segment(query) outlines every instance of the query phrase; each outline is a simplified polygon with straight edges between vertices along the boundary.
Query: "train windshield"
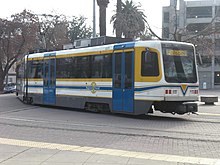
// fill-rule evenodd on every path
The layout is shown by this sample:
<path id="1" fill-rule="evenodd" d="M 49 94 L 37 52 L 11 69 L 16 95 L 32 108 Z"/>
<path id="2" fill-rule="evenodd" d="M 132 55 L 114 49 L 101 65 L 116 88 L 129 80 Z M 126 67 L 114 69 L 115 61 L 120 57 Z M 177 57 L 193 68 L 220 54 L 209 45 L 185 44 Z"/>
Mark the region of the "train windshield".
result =
<path id="1" fill-rule="evenodd" d="M 195 83 L 197 82 L 197 78 L 195 61 L 194 50 L 193 46 L 181 44 L 172 44 L 168 43 L 170 44 L 162 44 L 162 49 L 164 66 L 165 78 L 166 81 L 172 83 Z"/>

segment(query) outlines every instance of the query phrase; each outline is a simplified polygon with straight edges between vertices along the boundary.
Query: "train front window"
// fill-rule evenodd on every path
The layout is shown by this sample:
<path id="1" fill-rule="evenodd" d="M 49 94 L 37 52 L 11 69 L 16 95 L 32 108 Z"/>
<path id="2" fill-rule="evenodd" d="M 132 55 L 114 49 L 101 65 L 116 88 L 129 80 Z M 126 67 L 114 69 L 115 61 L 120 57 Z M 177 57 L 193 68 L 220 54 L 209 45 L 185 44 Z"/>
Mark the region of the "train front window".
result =
<path id="1" fill-rule="evenodd" d="M 195 83 L 197 82 L 196 69 L 195 60 L 194 51 L 193 47 L 189 45 L 177 44 L 162 44 L 162 49 L 164 66 L 165 78 L 166 81 L 172 83 Z"/>
<path id="2" fill-rule="evenodd" d="M 158 55 L 156 52 L 144 51 L 142 52 L 141 61 L 141 75 L 144 76 L 151 76 L 149 77 L 155 76 L 159 76 L 160 73 L 159 72 Z"/>

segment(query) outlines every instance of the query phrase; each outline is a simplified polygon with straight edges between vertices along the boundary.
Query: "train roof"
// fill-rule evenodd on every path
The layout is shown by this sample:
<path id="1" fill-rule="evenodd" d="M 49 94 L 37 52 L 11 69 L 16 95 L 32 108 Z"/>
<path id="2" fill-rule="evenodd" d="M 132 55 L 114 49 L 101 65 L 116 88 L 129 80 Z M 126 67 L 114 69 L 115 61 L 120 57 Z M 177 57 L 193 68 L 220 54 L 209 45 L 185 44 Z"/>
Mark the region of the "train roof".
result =
<path id="1" fill-rule="evenodd" d="M 114 50 L 115 45 L 116 46 L 123 45 L 133 45 L 133 47 L 147 47 L 158 48 L 160 47 L 162 43 L 178 44 L 182 44 L 191 45 L 193 44 L 182 42 L 172 41 L 168 41 L 152 40 L 148 40 L 146 41 L 136 41 L 120 43 L 111 44 L 98 46 L 89 47 L 74 49 L 63 50 L 47 52 L 37 53 L 26 55 L 26 58 L 28 55 L 28 58 L 42 58 L 46 55 L 44 54 L 56 54 L 56 56 L 59 56 L 71 54 L 76 54 L 81 53 L 92 52 L 107 51 Z"/>

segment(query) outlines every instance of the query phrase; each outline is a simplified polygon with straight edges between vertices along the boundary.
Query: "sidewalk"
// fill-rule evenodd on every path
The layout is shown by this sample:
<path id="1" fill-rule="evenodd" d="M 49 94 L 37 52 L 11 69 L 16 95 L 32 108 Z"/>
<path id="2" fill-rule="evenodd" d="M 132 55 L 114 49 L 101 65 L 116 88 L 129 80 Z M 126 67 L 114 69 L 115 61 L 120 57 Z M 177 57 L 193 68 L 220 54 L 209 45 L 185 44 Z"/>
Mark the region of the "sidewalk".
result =
<path id="1" fill-rule="evenodd" d="M 170 165 L 201 164 L 216 165 L 220 164 L 220 159 L 201 158 L 197 157 L 191 157 L 172 155 L 159 154 L 139 152 L 125 151 L 121 150 L 100 148 L 91 147 L 87 147 L 68 145 L 49 143 L 45 143 L 19 140 L 0 138 L 0 164 L 3 165 L 66 165 L 123 165 L 147 165 L 145 164 L 154 165 Z"/>

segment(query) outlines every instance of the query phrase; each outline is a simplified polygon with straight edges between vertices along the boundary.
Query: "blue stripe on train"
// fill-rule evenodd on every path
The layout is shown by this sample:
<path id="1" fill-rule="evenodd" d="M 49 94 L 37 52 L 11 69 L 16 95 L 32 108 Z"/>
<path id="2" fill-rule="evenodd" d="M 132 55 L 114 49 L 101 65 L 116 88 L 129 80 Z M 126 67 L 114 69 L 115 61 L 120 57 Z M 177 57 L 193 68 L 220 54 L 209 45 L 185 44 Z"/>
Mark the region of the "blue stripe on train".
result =
<path id="1" fill-rule="evenodd" d="M 134 90 L 135 92 L 139 92 L 143 91 L 148 90 L 159 88 L 166 87 L 172 87 L 181 88 L 182 90 L 181 86 L 177 85 L 173 86 L 168 85 L 165 85 L 161 86 L 154 86 L 139 88 L 135 88 Z M 56 86 L 56 88 L 65 89 L 80 89 L 84 90 L 88 89 L 86 90 L 90 89 L 90 86 Z M 112 90 L 112 87 L 100 87 L 96 86 L 95 89 L 98 90 Z M 43 86 L 39 85 L 28 85 L 28 87 L 35 88 L 43 88 Z M 187 88 L 192 87 L 194 88 L 197 87 L 199 86 L 190 86 L 190 84 Z"/>
<path id="2" fill-rule="evenodd" d="M 87 89 L 90 89 L 91 86 L 56 86 L 56 88 L 63 89 L 83 89 L 81 90 L 85 89 L 83 90 Z M 112 90 L 112 87 L 100 87 L 96 86 L 95 89 L 98 90 Z M 43 88 L 43 86 L 41 85 L 28 85 L 28 87 L 33 88 Z"/>

